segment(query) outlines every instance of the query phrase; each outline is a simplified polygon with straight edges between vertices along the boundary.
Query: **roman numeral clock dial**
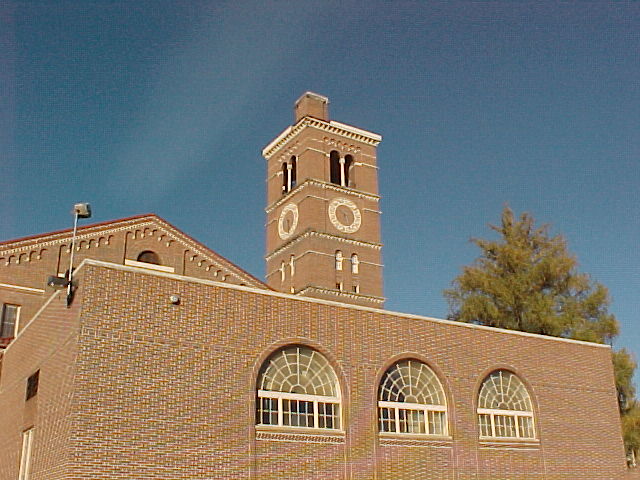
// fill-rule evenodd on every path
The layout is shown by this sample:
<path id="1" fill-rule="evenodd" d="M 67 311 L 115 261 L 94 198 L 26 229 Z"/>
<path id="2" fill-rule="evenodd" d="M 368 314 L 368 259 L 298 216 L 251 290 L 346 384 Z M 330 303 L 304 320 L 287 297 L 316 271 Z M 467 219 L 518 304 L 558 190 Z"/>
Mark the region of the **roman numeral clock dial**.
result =
<path id="1" fill-rule="evenodd" d="M 346 233 L 354 233 L 358 231 L 361 225 L 362 219 L 360 211 L 354 202 L 345 198 L 333 198 L 328 205 L 328 216 L 333 226 L 341 232 Z"/>
<path id="2" fill-rule="evenodd" d="M 278 224 L 278 233 L 281 239 L 285 240 L 291 237 L 295 231 L 298 223 L 298 209 L 296 205 L 292 203 L 289 203 L 283 208 L 279 217 Z"/>

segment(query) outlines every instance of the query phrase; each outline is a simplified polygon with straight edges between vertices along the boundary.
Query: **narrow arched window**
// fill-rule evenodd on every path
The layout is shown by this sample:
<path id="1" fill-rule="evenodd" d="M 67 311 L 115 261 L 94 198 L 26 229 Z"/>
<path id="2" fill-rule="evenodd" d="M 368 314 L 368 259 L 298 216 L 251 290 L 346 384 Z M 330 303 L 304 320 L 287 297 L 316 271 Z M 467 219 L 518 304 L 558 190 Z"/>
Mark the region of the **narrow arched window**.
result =
<path id="1" fill-rule="evenodd" d="M 281 263 L 280 270 L 281 278 L 281 282 L 283 282 L 285 281 L 286 273 L 285 263 L 283 260 Z"/>
<path id="2" fill-rule="evenodd" d="M 329 162 L 330 160 L 330 182 L 339 185 L 341 184 L 341 177 L 340 158 L 340 153 L 334 150 L 330 152 Z"/>
<path id="3" fill-rule="evenodd" d="M 155 252 L 147 250 L 140 253 L 137 258 L 137 261 L 147 263 L 158 265 L 162 264 L 161 263 L 159 257 Z"/>
<path id="4" fill-rule="evenodd" d="M 378 414 L 380 432 L 407 434 L 448 435 L 446 399 L 442 385 L 433 371 L 425 364 L 416 360 L 403 360 L 394 364 L 384 375 L 379 389 Z"/>
<path id="5" fill-rule="evenodd" d="M 343 261 L 344 259 L 342 251 L 338 250 L 335 253 L 335 270 L 338 271 L 342 271 L 343 269 Z"/>
<path id="6" fill-rule="evenodd" d="M 292 156 L 290 160 L 290 189 L 293 189 L 297 184 L 297 160 L 295 156 Z"/>
<path id="7" fill-rule="evenodd" d="M 290 258 L 289 262 L 290 274 L 292 277 L 295 273 L 295 255 L 291 255 Z"/>
<path id="8" fill-rule="evenodd" d="M 484 381 L 479 391 L 478 404 L 478 416 L 480 437 L 493 438 L 515 438 L 530 439 L 535 438 L 535 431 L 533 410 L 530 396 L 523 382 L 514 373 L 504 370 L 497 370 L 489 375 Z"/>
<path id="9" fill-rule="evenodd" d="M 353 157 L 350 155 L 346 155 L 344 159 L 344 181 L 343 186 L 347 187 L 351 185 L 351 179 L 350 177 L 351 171 L 353 164 Z"/>
<path id="10" fill-rule="evenodd" d="M 289 183 L 289 179 L 288 164 L 287 162 L 283 162 L 282 165 L 282 190 L 283 194 L 287 193 L 289 191 L 288 187 Z"/>
<path id="11" fill-rule="evenodd" d="M 340 412 L 341 396 L 337 376 L 326 358 L 318 352 L 310 348 L 302 346 L 289 346 L 273 354 L 263 365 L 258 380 L 256 421 L 258 425 L 270 425 L 284 427 L 301 427 L 323 429 L 341 429 Z"/>
<path id="12" fill-rule="evenodd" d="M 359 264 L 360 262 L 357 254 L 353 253 L 351 257 L 351 270 L 352 274 L 358 274 L 359 272 Z"/>

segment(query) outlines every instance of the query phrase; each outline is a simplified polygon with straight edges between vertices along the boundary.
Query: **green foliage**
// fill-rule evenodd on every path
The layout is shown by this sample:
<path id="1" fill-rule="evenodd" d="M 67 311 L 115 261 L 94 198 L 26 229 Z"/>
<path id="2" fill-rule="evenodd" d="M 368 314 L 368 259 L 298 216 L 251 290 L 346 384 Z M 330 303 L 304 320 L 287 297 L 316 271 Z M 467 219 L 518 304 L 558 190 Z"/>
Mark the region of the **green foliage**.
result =
<path id="1" fill-rule="evenodd" d="M 463 267 L 463 271 L 453 282 L 453 287 L 443 292 L 450 305 L 449 319 L 508 329 L 601 343 L 610 343 L 619 331 L 617 320 L 608 311 L 610 300 L 606 287 L 590 280 L 589 275 L 577 272 L 577 260 L 568 252 L 565 239 L 561 236 L 550 236 L 548 226 L 535 227 L 534 220 L 528 213 L 523 213 L 518 220 L 510 208 L 504 207 L 500 226 L 490 226 L 499 236 L 498 240 L 471 239 L 481 250 L 481 256 L 470 266 Z M 635 400 L 635 391 L 632 381 L 636 363 L 626 349 L 613 353 L 614 372 L 626 448 L 638 454 L 640 450 L 640 403 Z"/>
<path id="2" fill-rule="evenodd" d="M 609 298 L 607 288 L 590 280 L 589 275 L 578 273 L 576 260 L 568 251 L 563 237 L 549 235 L 547 226 L 535 227 L 533 218 L 526 212 L 517 220 L 510 208 L 503 209 L 501 226 L 490 226 L 500 236 L 499 240 L 471 239 L 481 250 L 481 255 L 473 265 L 464 267 L 463 272 L 453 281 L 453 288 L 445 291 L 445 295 L 449 302 L 451 319 L 491 326 L 602 343 L 610 341 L 618 332 L 618 324 L 614 316 L 608 312 Z"/>
<path id="3" fill-rule="evenodd" d="M 635 394 L 635 389 L 633 383 L 633 376 L 637 365 L 630 353 L 625 348 L 613 353 L 613 361 L 615 377 L 616 387 L 618 394 L 618 399 L 620 410 L 623 415 L 632 408 L 640 408 L 640 405 L 634 404 Z"/>
<path id="4" fill-rule="evenodd" d="M 636 459 L 640 458 L 640 403 L 637 401 L 633 401 L 629 408 L 622 416 L 622 425 L 624 442 L 628 453 L 633 452 Z"/>

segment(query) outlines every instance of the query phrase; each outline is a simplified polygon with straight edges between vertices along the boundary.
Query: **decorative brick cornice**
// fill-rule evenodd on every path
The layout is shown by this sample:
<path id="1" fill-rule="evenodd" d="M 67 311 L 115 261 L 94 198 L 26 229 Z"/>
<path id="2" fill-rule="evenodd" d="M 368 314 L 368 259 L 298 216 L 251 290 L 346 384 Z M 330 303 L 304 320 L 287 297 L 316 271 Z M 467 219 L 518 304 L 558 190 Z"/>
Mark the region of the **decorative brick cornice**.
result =
<path id="1" fill-rule="evenodd" d="M 310 285 L 305 287 L 294 293 L 297 295 L 306 296 L 310 292 L 315 292 L 340 298 L 348 298 L 354 300 L 363 300 L 381 304 L 385 301 L 385 297 L 380 297 L 336 290 L 317 286 Z"/>
<path id="2" fill-rule="evenodd" d="M 356 240 L 342 236 L 324 233 L 309 229 L 308 229 L 303 232 L 264 257 L 267 262 L 279 254 L 303 240 L 310 237 L 315 237 L 338 241 L 338 242 L 379 250 L 382 248 L 382 244 L 378 243 L 368 242 Z"/>
<path id="3" fill-rule="evenodd" d="M 285 195 L 265 208 L 266 214 L 270 213 L 277 208 L 291 199 L 293 195 L 294 195 L 307 187 L 313 186 L 347 195 L 376 202 L 380 201 L 380 196 L 363 192 L 350 188 L 314 179 L 305 179 L 304 181 L 293 189 L 286 195 Z"/>
<path id="4" fill-rule="evenodd" d="M 378 443 L 382 446 L 387 446 L 420 447 L 433 447 L 440 448 L 453 446 L 453 442 L 451 438 L 431 438 L 427 437 L 421 438 L 417 438 L 417 436 L 407 436 L 407 438 L 403 438 L 399 436 L 385 436 L 381 435 Z"/>
<path id="5" fill-rule="evenodd" d="M 296 124 L 287 128 L 262 150 L 262 155 L 268 160 L 285 145 L 306 128 L 314 128 L 329 133 L 334 134 L 370 145 L 377 146 L 383 138 L 380 135 L 348 125 L 333 121 L 327 122 L 311 117 L 304 117 Z"/>
<path id="6" fill-rule="evenodd" d="M 193 260 L 197 257 L 218 269 L 224 270 L 234 277 L 239 281 L 258 288 L 268 288 L 264 283 L 206 247 L 174 227 L 169 223 L 153 214 L 145 215 L 91 225 L 79 228 L 76 238 L 77 250 L 81 242 L 95 240 L 97 248 L 101 246 L 100 239 L 106 237 L 105 244 L 109 244 L 108 236 L 121 232 L 142 230 L 143 236 L 147 235 L 145 229 L 151 229 L 150 235 L 155 235 L 159 231 L 159 238 L 166 238 L 166 242 L 177 242 L 190 252 L 190 256 Z M 27 258 L 32 257 L 39 259 L 43 249 L 60 246 L 70 241 L 72 234 L 72 229 L 60 231 L 6 242 L 0 246 L 0 258 L 6 258 L 4 266 L 8 265 L 11 257 L 17 256 L 16 263 L 20 262 L 20 255 L 27 254 Z"/>
<path id="7" fill-rule="evenodd" d="M 345 443 L 345 437 L 341 435 L 315 435 L 307 433 L 285 432 L 256 431 L 256 440 L 258 440 L 292 442 L 317 443 L 326 444 L 341 444 Z"/>

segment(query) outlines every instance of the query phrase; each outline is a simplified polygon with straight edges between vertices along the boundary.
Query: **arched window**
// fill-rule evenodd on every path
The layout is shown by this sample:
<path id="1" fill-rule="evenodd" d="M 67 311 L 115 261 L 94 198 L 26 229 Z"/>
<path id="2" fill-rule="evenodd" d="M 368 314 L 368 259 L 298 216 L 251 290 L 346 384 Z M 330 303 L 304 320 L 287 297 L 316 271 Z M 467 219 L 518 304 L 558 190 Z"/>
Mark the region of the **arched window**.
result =
<path id="1" fill-rule="evenodd" d="M 378 407 L 379 428 L 381 432 L 433 435 L 448 435 L 446 399 L 442 385 L 432 370 L 425 364 L 416 360 L 402 360 L 393 365 L 385 374 L 380 385 Z"/>
<path id="2" fill-rule="evenodd" d="M 336 374 L 324 356 L 311 348 L 300 346 L 289 346 L 273 354 L 263 365 L 258 380 L 257 424 L 291 427 L 302 427 L 322 429 L 340 429 L 340 403 L 341 399 L 340 390 Z"/>
<path id="3" fill-rule="evenodd" d="M 290 258 L 289 262 L 290 274 L 293 278 L 293 276 L 295 273 L 295 255 L 291 255 Z"/>
<path id="4" fill-rule="evenodd" d="M 288 189 L 289 181 L 288 166 L 287 162 L 283 162 L 282 165 L 282 191 L 284 195 L 286 193 L 290 190 Z"/>
<path id="5" fill-rule="evenodd" d="M 489 375 L 484 381 L 479 392 L 478 405 L 478 416 L 480 437 L 517 438 L 530 439 L 535 438 L 535 430 L 532 404 L 530 396 L 523 382 L 514 374 L 505 370 L 497 370 Z"/>
<path id="6" fill-rule="evenodd" d="M 329 162 L 330 160 L 330 182 L 339 185 L 341 184 L 341 177 L 340 158 L 340 153 L 334 150 L 330 152 Z"/>
<path id="7" fill-rule="evenodd" d="M 161 263 L 159 257 L 155 252 L 147 250 L 140 253 L 137 258 L 137 261 L 147 263 L 158 265 L 162 264 Z"/>
<path id="8" fill-rule="evenodd" d="M 290 160 L 290 189 L 293 189 L 297 184 L 297 160 L 295 156 L 292 156 Z"/>
<path id="9" fill-rule="evenodd" d="M 342 271 L 343 269 L 343 255 L 342 251 L 338 250 L 335 253 L 335 270 L 338 271 Z"/>
<path id="10" fill-rule="evenodd" d="M 351 179 L 350 177 L 351 171 L 353 164 L 353 157 L 350 155 L 346 155 L 344 159 L 344 181 L 343 186 L 347 186 L 347 187 L 351 185 Z"/>
<path id="11" fill-rule="evenodd" d="M 286 277 L 286 270 L 285 263 L 283 260 L 281 263 L 280 270 L 281 278 L 281 282 L 284 282 Z"/>
<path id="12" fill-rule="evenodd" d="M 358 255 L 354 253 L 351 257 L 351 270 L 352 274 L 358 274 L 359 272 L 359 260 Z"/>

